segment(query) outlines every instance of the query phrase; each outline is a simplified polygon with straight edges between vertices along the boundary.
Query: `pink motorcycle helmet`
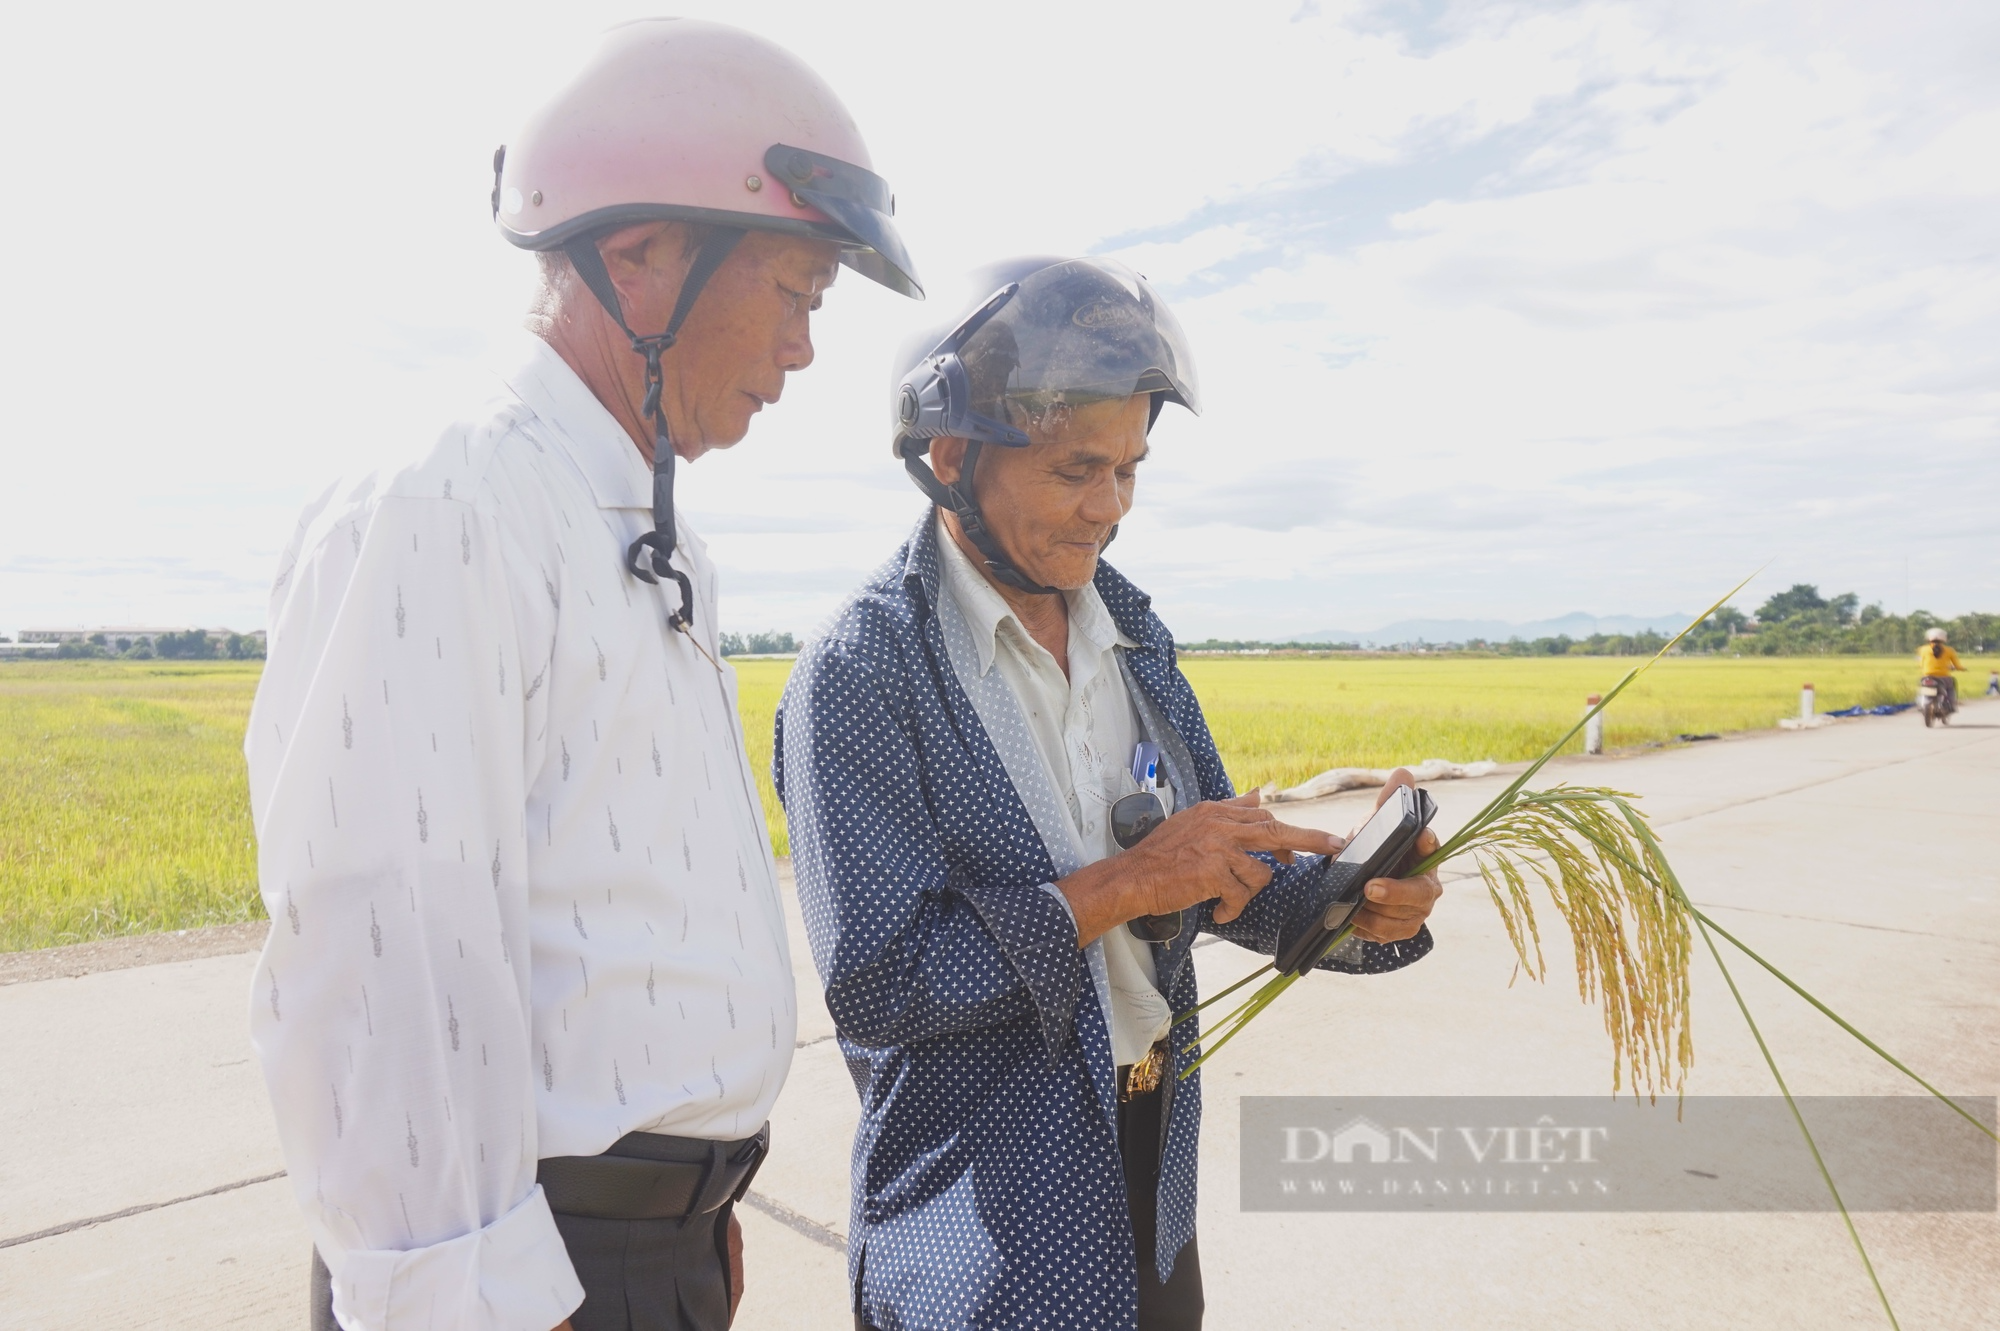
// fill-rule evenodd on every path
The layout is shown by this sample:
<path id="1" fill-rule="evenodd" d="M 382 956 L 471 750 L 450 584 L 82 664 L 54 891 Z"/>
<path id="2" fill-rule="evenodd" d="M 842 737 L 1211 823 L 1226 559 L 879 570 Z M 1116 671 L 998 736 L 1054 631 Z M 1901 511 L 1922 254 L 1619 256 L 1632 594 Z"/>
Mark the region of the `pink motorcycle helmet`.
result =
<path id="1" fill-rule="evenodd" d="M 815 73 L 790 53 L 759 36 L 722 24 L 678 18 L 650 18 L 612 27 L 577 76 L 533 115 L 513 142 L 496 152 L 492 206 L 497 226 L 511 243 L 533 251 L 558 250 L 594 233 L 637 222 L 667 220 L 774 231 L 836 242 L 848 267 L 901 294 L 922 298 L 922 287 L 893 222 L 894 196 L 874 171 L 865 143 L 847 109 Z"/>

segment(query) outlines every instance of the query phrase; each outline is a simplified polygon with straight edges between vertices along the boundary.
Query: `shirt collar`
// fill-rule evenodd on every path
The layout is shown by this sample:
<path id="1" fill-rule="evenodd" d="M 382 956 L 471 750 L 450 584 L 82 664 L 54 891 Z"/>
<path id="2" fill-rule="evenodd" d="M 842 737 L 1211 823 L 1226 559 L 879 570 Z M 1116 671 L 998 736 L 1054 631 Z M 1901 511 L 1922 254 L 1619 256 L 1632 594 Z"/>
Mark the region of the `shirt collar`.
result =
<path id="1" fill-rule="evenodd" d="M 971 629 L 979 659 L 981 677 L 991 671 L 998 649 L 1000 633 L 1007 624 L 1025 639 L 1028 632 L 1001 595 L 973 565 L 948 532 L 941 512 L 932 517 L 944 584 L 957 601 Z M 1139 645 L 1119 630 L 1093 583 L 1078 590 L 1063 593 L 1068 604 L 1071 636 L 1082 635 L 1100 654 L 1112 646 L 1135 647 Z"/>
<path id="2" fill-rule="evenodd" d="M 1065 593 L 1069 608 L 1072 631 L 1081 634 L 1101 652 L 1115 646 L 1135 649 L 1139 644 L 1120 630 L 1093 581 L 1077 591 Z"/>
<path id="3" fill-rule="evenodd" d="M 582 474 L 601 509 L 651 509 L 651 472 L 629 435 L 568 364 L 542 338 L 524 333 L 513 368 L 502 376 L 510 389 L 551 429 L 564 451 Z"/>

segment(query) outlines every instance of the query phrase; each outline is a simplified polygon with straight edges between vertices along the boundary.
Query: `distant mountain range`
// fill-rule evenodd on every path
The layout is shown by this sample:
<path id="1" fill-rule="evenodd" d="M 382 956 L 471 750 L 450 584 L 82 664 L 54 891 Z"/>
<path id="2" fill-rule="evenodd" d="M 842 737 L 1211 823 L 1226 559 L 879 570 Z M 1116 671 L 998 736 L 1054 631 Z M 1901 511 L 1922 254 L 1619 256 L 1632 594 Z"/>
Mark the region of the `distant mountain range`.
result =
<path id="1" fill-rule="evenodd" d="M 1577 611 L 1554 619 L 1516 623 L 1493 620 L 1453 619 L 1417 619 L 1402 621 L 1367 631 L 1328 629 L 1298 636 L 1296 642 L 1358 643 L 1363 646 L 1394 646 L 1402 644 L 1464 642 L 1476 639 L 1501 643 L 1515 637 L 1527 641 L 1564 635 L 1577 640 L 1596 634 L 1633 634 L 1649 630 L 1671 634 L 1685 626 L 1690 618 L 1684 614 L 1596 616 Z"/>

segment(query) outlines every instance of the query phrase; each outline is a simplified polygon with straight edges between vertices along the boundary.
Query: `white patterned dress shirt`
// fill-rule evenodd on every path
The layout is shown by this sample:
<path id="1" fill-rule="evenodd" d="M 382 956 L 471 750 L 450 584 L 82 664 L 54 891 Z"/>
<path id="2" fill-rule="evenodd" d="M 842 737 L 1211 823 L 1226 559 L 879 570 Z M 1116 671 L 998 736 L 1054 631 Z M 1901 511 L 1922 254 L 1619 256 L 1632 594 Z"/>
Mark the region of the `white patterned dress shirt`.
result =
<path id="1" fill-rule="evenodd" d="M 1050 653 L 1032 638 L 1011 609 L 952 539 L 940 515 L 937 519 L 945 587 L 971 629 L 982 675 L 996 666 L 1017 700 L 1037 752 L 1070 814 L 1086 864 L 1118 854 L 1108 812 L 1117 799 L 1140 789 L 1130 770 L 1139 733 L 1138 719 L 1113 651 L 1137 645 L 1121 634 L 1093 584 L 1064 594 L 1068 606 L 1067 678 Z M 1119 1064 L 1137 1063 L 1172 1025 L 1172 1008 L 1158 990 L 1151 946 L 1120 925 L 1101 936 L 1114 1060 Z M 1163 785 L 1160 796 L 1171 809 L 1173 793 Z"/>
<path id="2" fill-rule="evenodd" d="M 269 658 L 246 734 L 262 893 L 274 925 L 252 984 L 253 1028 L 295 1193 L 333 1276 L 336 1314 L 347 1328 L 551 1331 L 583 1296 L 535 1177 L 539 1157 L 595 1154 L 635 1129 L 717 1140 L 751 1136 L 765 1121 L 791 1064 L 796 1024 L 794 988 L 774 864 L 737 717 L 734 673 L 666 623 L 667 594 L 624 571 L 626 544 L 650 525 L 651 474 L 626 433 L 547 344 L 531 338 L 502 390 L 396 477 L 324 496 L 305 512 L 273 588 Z M 696 587 L 694 633 L 718 661 L 715 570 L 684 520 L 676 560 Z"/>

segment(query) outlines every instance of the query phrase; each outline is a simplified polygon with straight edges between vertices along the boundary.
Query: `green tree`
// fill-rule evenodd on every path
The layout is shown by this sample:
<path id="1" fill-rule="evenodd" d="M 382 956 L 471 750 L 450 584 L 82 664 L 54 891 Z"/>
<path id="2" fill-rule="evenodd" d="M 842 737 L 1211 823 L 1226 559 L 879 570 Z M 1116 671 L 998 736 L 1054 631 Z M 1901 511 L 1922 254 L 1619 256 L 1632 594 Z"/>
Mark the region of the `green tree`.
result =
<path id="1" fill-rule="evenodd" d="M 800 645 L 792 633 L 772 631 L 746 634 L 723 633 L 720 638 L 721 651 L 724 656 L 745 655 L 770 655 L 796 652 Z"/>
<path id="2" fill-rule="evenodd" d="M 1816 585 L 1796 584 L 1789 589 L 1773 595 L 1758 609 L 1756 617 L 1761 624 L 1781 623 L 1799 614 L 1826 609 L 1829 603 L 1819 596 Z"/>
<path id="3" fill-rule="evenodd" d="M 158 656 L 165 659 L 213 659 L 216 654 L 216 643 L 202 629 L 190 629 L 183 632 L 169 632 L 159 635 L 155 643 L 155 650 Z"/>

